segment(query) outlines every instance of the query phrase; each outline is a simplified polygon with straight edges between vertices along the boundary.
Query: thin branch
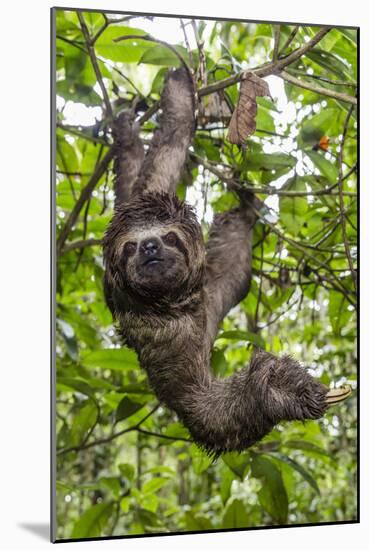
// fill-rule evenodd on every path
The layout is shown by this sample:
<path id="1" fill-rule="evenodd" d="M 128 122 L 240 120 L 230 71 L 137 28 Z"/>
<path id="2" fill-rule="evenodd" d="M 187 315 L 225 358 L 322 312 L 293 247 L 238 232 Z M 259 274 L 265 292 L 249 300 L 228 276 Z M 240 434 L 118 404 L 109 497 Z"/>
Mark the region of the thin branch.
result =
<path id="1" fill-rule="evenodd" d="M 280 57 L 283 53 L 290 45 L 294 39 L 299 29 L 299 25 L 298 25 L 296 26 L 295 26 L 290 35 L 287 39 L 283 46 L 281 48 L 279 54 Z"/>
<path id="2" fill-rule="evenodd" d="M 159 408 L 160 404 L 157 404 L 152 410 L 135 425 L 130 427 L 114 433 L 104 438 L 98 439 L 84 445 L 73 446 L 66 448 L 61 448 L 57 450 L 57 455 L 61 455 L 76 451 L 76 452 L 83 451 L 92 447 L 108 443 L 121 436 L 133 431 L 136 431 L 140 433 L 165 439 L 178 441 L 191 442 L 192 440 L 180 437 L 174 437 L 163 434 L 158 433 L 144 430 L 141 426 L 147 419 L 155 413 L 158 408 Z"/>
<path id="3" fill-rule="evenodd" d="M 66 244 L 62 250 L 60 255 L 62 255 L 74 250 L 79 249 L 83 249 L 87 247 L 94 246 L 100 246 L 102 243 L 102 239 L 97 239 L 92 238 L 88 239 L 84 239 L 76 241 Z"/>
<path id="4" fill-rule="evenodd" d="M 342 235 L 346 254 L 352 276 L 354 285 L 356 291 L 357 287 L 356 282 L 356 273 L 354 267 L 346 232 L 346 227 L 345 212 L 343 194 L 343 159 L 344 147 L 348 129 L 349 121 L 354 108 L 352 105 L 348 112 L 344 123 L 344 127 L 340 146 L 339 157 L 339 199 L 341 219 L 342 231 Z"/>
<path id="5" fill-rule="evenodd" d="M 109 118 L 113 118 L 113 113 L 109 98 L 105 86 L 103 82 L 102 75 L 99 67 L 94 48 L 92 39 L 89 34 L 89 32 L 82 14 L 83 13 L 77 10 L 77 14 L 85 40 L 88 51 L 95 73 L 98 82 L 103 95 L 106 110 Z"/>
<path id="6" fill-rule="evenodd" d="M 192 52 L 190 46 L 187 35 L 185 27 L 185 24 L 184 24 L 182 19 L 180 19 L 180 24 L 183 32 L 184 38 L 185 43 L 187 51 L 188 52 L 190 65 L 192 70 L 194 70 L 194 64 Z"/>
<path id="7" fill-rule="evenodd" d="M 312 39 L 301 47 L 282 59 L 280 59 L 275 62 L 268 63 L 259 67 L 238 73 L 230 77 L 200 89 L 198 93 L 200 97 L 213 93 L 235 84 L 244 79 L 247 72 L 251 72 L 259 77 L 263 77 L 275 74 L 276 75 L 286 67 L 300 58 L 314 47 L 331 29 L 324 26 L 319 32 L 318 31 Z"/>
<path id="8" fill-rule="evenodd" d="M 206 160 L 191 152 L 190 155 L 194 160 L 216 176 L 220 180 L 227 184 L 231 188 L 244 190 L 267 195 L 290 196 L 288 197 L 319 196 L 325 195 L 334 196 L 338 196 L 340 192 L 336 192 L 332 190 L 338 185 L 335 183 L 329 187 L 316 190 L 306 191 L 289 191 L 272 187 L 257 187 L 252 185 L 248 185 L 238 181 L 234 178 L 228 177 Z M 344 195 L 357 197 L 356 192 L 343 192 Z"/>
<path id="9" fill-rule="evenodd" d="M 273 62 L 276 62 L 279 56 L 280 35 L 281 26 L 279 25 L 272 25 L 273 32 L 274 36 L 274 43 L 273 58 L 272 56 Z"/>
<path id="10" fill-rule="evenodd" d="M 115 154 L 115 150 L 114 147 L 110 147 L 105 156 L 96 167 L 94 172 L 86 185 L 81 192 L 81 193 L 59 235 L 57 242 L 57 254 L 60 255 L 69 234 L 78 218 L 79 215 L 85 203 L 90 197 L 92 192 L 107 169 Z"/>
<path id="11" fill-rule="evenodd" d="M 279 76 L 288 82 L 302 88 L 313 92 L 317 94 L 326 96 L 334 99 L 339 100 L 350 103 L 353 105 L 357 105 L 357 98 L 343 92 L 339 92 L 325 88 L 321 86 L 314 85 L 308 82 L 299 79 L 291 75 L 285 71 L 279 72 Z"/>

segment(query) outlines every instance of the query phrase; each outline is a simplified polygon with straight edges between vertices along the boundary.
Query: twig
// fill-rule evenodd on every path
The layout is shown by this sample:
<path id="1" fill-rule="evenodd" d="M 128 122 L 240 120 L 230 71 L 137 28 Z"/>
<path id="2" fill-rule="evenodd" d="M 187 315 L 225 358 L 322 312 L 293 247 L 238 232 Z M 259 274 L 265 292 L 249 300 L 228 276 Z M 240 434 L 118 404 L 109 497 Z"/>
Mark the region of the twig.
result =
<path id="1" fill-rule="evenodd" d="M 228 177 L 215 167 L 204 159 L 193 153 L 190 153 L 191 158 L 215 175 L 220 180 L 227 184 L 230 188 L 243 190 L 261 194 L 272 195 L 296 197 L 301 196 L 321 196 L 325 195 L 334 196 L 338 196 L 339 192 L 334 192 L 333 189 L 338 186 L 336 183 L 326 188 L 308 191 L 289 191 L 272 187 L 256 187 L 252 185 L 246 185 L 230 177 Z M 357 197 L 356 192 L 343 192 L 344 195 Z"/>
<path id="2" fill-rule="evenodd" d="M 86 185 L 81 192 L 81 193 L 59 235 L 57 242 L 57 254 L 60 255 L 70 231 L 77 220 L 80 213 L 85 203 L 89 198 L 92 192 L 102 176 L 104 174 L 115 154 L 115 150 L 114 147 L 110 147 L 105 156 L 96 167 L 94 172 Z"/>
<path id="3" fill-rule="evenodd" d="M 180 19 L 180 24 L 184 35 L 184 39 L 187 51 L 188 52 L 190 65 L 192 70 L 194 70 L 194 64 L 192 52 L 190 46 L 187 35 L 186 31 L 185 26 L 182 19 Z"/>
<path id="4" fill-rule="evenodd" d="M 77 14 L 85 40 L 88 51 L 94 70 L 96 77 L 103 95 L 106 110 L 109 117 L 113 119 L 113 113 L 109 98 L 105 86 L 103 82 L 102 75 L 99 67 L 94 48 L 89 32 L 82 14 L 79 10 Z"/>
<path id="5" fill-rule="evenodd" d="M 87 247 L 94 246 L 98 246 L 102 244 L 102 240 L 98 239 L 90 238 L 91 239 L 80 240 L 69 243 L 65 245 L 61 252 L 61 255 L 65 254 L 71 251 L 78 249 L 83 249 Z"/>
<path id="6" fill-rule="evenodd" d="M 287 39 L 283 46 L 281 48 L 279 54 L 280 57 L 286 49 L 287 49 L 294 39 L 299 29 L 299 25 L 298 25 L 296 26 L 295 26 L 290 35 Z"/>
<path id="7" fill-rule="evenodd" d="M 268 76 L 273 74 L 277 74 L 287 66 L 300 58 L 315 46 L 331 29 L 325 27 L 316 33 L 314 37 L 300 48 L 296 50 L 284 58 L 253 69 L 248 69 L 246 72 L 251 72 L 260 77 Z M 206 95 L 216 92 L 237 83 L 245 77 L 245 70 L 244 71 L 223 80 L 202 88 L 198 92 L 200 97 Z"/>
<path id="8" fill-rule="evenodd" d="M 339 92 L 325 88 L 321 86 L 317 86 L 301 80 L 291 75 L 285 71 L 279 72 L 279 76 L 288 82 L 304 89 L 306 89 L 320 95 L 323 95 L 334 99 L 339 100 L 350 103 L 353 105 L 357 105 L 357 98 L 343 92 Z"/>
<path id="9" fill-rule="evenodd" d="M 200 38 L 195 20 L 192 20 L 191 22 L 194 33 L 195 39 L 197 44 L 199 55 L 199 66 L 198 68 L 199 72 L 199 76 L 202 86 L 206 86 L 207 84 L 206 57 L 204 51 L 204 42 Z"/>
<path id="10" fill-rule="evenodd" d="M 344 127 L 340 146 L 339 157 L 339 199 L 341 219 L 342 230 L 342 234 L 344 245 L 345 251 L 349 265 L 353 280 L 354 286 L 356 291 L 357 287 L 356 282 L 356 274 L 353 263 L 352 259 L 349 245 L 347 237 L 346 228 L 345 212 L 343 196 L 343 155 L 345 142 L 348 129 L 349 121 L 354 108 L 355 107 L 351 106 L 348 112 L 344 123 Z"/>
<path id="11" fill-rule="evenodd" d="M 276 62 L 279 56 L 280 33 L 280 31 L 281 25 L 272 25 L 273 32 L 274 36 L 274 43 L 273 58 L 272 56 L 273 62 Z"/>
<path id="12" fill-rule="evenodd" d="M 141 425 L 159 408 L 160 404 L 157 404 L 150 412 L 135 425 L 130 427 L 114 433 L 109 436 L 91 442 L 84 445 L 73 446 L 66 448 L 61 448 L 57 450 L 57 455 L 61 455 L 76 451 L 76 452 L 83 451 L 95 446 L 104 444 L 109 443 L 115 439 L 130 432 L 135 431 L 144 434 L 148 435 L 162 438 L 170 440 L 180 441 L 191 442 L 191 440 L 186 438 L 178 437 L 174 437 L 163 434 L 158 433 L 145 430 L 141 428 Z"/>

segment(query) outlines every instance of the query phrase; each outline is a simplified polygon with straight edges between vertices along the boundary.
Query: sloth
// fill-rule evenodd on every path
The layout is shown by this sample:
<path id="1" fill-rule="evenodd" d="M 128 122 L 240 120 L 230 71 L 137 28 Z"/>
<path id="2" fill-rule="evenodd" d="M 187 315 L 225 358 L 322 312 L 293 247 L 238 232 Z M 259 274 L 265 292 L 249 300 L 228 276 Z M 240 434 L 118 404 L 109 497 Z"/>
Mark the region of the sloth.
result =
<path id="1" fill-rule="evenodd" d="M 105 266 L 104 287 L 106 300 L 126 344 L 137 352 L 139 360 L 159 401 L 174 411 L 189 431 L 193 440 L 208 453 L 216 457 L 227 451 L 242 451 L 259 441 L 281 421 L 317 419 L 323 415 L 329 406 L 347 397 L 349 388 L 330 390 L 309 374 L 307 370 L 290 356 L 277 357 L 262 350 L 255 351 L 249 364 L 229 377 L 219 378 L 212 373 L 210 365 L 211 350 L 221 322 L 230 310 L 246 297 L 251 281 L 252 233 L 255 222 L 257 201 L 252 194 L 240 194 L 240 206 L 215 216 L 206 244 L 199 223 L 191 206 L 177 198 L 175 193 L 195 129 L 195 106 L 193 81 L 187 70 L 182 68 L 168 72 L 160 104 L 162 114 L 148 151 L 144 152 L 132 111 L 121 113 L 115 122 L 113 132 L 116 155 L 114 167 L 116 200 L 114 214 L 105 234 L 103 245 Z"/>

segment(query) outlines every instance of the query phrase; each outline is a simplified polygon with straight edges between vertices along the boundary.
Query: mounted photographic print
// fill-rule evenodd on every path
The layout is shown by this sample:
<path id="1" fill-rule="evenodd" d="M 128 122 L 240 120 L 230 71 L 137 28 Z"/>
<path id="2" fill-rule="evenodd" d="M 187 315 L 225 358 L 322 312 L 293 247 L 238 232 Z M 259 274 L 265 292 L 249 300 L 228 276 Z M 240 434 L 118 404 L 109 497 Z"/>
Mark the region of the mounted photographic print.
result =
<path id="1" fill-rule="evenodd" d="M 52 8 L 52 228 L 53 232 L 52 503 L 52 541 L 69 541 L 357 522 L 357 248 L 358 28 L 301 24 L 101 11 Z"/>

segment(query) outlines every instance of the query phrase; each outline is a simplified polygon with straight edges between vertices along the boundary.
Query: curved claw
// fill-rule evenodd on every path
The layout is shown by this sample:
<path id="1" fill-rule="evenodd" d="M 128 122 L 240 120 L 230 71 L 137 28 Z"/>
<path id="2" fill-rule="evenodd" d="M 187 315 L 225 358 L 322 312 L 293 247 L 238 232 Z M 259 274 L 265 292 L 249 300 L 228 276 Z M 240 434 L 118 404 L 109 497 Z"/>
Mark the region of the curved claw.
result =
<path id="1" fill-rule="evenodd" d="M 330 406 L 338 403 L 345 400 L 347 398 L 348 398 L 352 391 L 350 386 L 342 386 L 342 387 L 330 390 L 328 392 L 326 395 L 326 403 Z"/>

